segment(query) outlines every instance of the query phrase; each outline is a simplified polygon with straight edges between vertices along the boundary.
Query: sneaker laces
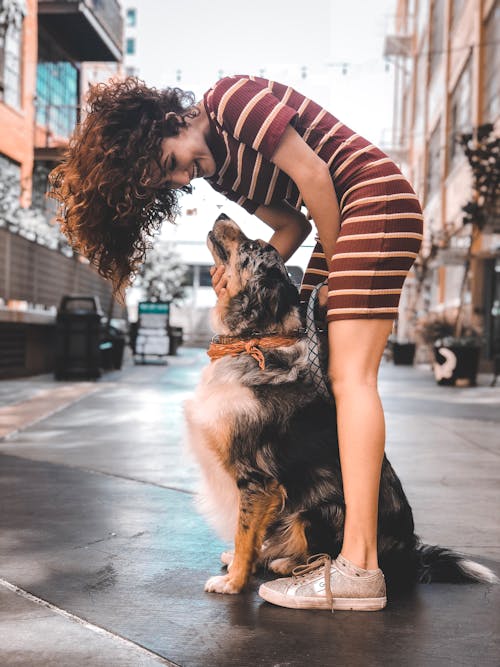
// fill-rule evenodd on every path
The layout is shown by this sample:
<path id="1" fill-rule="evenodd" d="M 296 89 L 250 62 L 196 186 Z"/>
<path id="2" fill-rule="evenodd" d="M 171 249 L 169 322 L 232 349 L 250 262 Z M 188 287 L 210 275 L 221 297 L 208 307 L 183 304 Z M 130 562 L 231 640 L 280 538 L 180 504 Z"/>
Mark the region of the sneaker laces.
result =
<path id="1" fill-rule="evenodd" d="M 292 570 L 292 576 L 295 580 L 300 578 L 303 581 L 308 581 L 317 577 L 319 569 L 324 568 L 325 591 L 327 600 L 333 604 L 333 595 L 331 589 L 330 577 L 331 575 L 331 565 L 332 561 L 330 555 L 325 553 L 310 556 L 305 564 L 297 566 Z"/>

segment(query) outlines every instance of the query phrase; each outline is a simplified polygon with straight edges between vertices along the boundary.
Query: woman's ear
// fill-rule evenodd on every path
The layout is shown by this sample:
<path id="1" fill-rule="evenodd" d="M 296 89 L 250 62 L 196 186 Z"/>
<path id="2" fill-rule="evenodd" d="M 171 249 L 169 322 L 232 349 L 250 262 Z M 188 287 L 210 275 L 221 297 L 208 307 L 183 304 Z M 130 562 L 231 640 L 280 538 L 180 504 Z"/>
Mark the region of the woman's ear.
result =
<path id="1" fill-rule="evenodd" d="M 165 114 L 165 120 L 168 121 L 171 119 L 175 119 L 176 121 L 180 121 L 182 120 L 180 116 L 175 112 L 172 111 Z"/>
<path id="2" fill-rule="evenodd" d="M 177 135 L 181 127 L 185 125 L 185 122 L 182 116 L 175 112 L 172 111 L 165 114 L 164 121 L 164 127 L 168 129 L 169 133 L 172 134 Z"/>

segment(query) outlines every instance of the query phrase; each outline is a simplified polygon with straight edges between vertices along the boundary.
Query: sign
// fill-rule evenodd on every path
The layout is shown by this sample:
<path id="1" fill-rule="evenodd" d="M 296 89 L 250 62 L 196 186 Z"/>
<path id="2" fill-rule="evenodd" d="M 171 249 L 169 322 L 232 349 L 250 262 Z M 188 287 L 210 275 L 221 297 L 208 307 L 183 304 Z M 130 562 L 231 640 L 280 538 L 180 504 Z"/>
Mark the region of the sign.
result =
<path id="1" fill-rule="evenodd" d="M 139 315 L 149 313 L 160 314 L 168 316 L 169 315 L 170 303 L 166 302 L 140 302 L 138 308 Z"/>
<path id="2" fill-rule="evenodd" d="M 139 325 L 137 334 L 135 350 L 137 354 L 142 356 L 143 360 L 145 355 L 150 355 L 160 357 L 166 356 L 168 353 L 169 343 L 167 331 L 169 320 L 169 315 L 170 303 L 166 302 L 140 302 L 138 307 L 139 319 Z"/>

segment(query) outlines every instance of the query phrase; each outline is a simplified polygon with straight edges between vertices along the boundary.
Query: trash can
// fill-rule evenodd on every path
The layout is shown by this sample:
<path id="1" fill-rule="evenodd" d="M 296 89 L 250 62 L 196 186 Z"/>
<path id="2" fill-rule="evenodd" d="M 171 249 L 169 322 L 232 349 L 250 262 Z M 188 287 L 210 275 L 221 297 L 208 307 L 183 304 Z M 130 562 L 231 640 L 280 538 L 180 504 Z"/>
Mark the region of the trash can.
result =
<path id="1" fill-rule="evenodd" d="M 179 347 L 183 342 L 183 329 L 184 328 L 180 327 L 168 326 L 169 346 L 169 356 L 175 356 Z"/>
<path id="2" fill-rule="evenodd" d="M 64 296 L 61 301 L 56 320 L 56 334 L 55 379 L 70 379 L 74 378 L 91 379 L 97 379 L 101 376 L 100 363 L 101 353 L 100 349 L 101 321 L 102 314 L 98 298 L 94 296 Z"/>
<path id="3" fill-rule="evenodd" d="M 105 370 L 120 370 L 122 366 L 123 362 L 125 343 L 125 335 L 117 328 L 108 324 L 101 333 L 100 344 L 100 359 L 101 367 Z"/>

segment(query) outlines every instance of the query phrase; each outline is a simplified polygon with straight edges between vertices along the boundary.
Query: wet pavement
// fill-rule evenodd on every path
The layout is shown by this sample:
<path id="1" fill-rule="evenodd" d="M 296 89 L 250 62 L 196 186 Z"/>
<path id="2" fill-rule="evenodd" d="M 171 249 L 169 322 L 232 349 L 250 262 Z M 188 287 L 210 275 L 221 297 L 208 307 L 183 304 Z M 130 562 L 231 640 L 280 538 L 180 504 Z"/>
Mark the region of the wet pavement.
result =
<path id="1" fill-rule="evenodd" d="M 182 401 L 191 394 L 207 357 L 202 350 L 184 349 L 165 366 L 126 366 L 122 372 L 109 373 L 86 390 L 84 383 L 56 383 L 48 376 L 0 383 L 0 426 L 5 437 L 0 443 L 0 664 L 40 667 L 75 665 L 130 667 L 161 664 L 188 667 L 292 667 L 334 665 L 350 667 L 381 666 L 500 665 L 500 586 L 437 584 L 417 586 L 412 593 L 390 600 L 386 610 L 376 613 L 298 611 L 278 608 L 261 601 L 256 592 L 262 576 L 256 576 L 247 592 L 237 597 L 203 593 L 204 580 L 220 571 L 219 555 L 225 546 L 195 511 L 193 494 L 198 480 L 198 469 L 183 447 Z M 463 551 L 500 574 L 500 387 L 489 388 L 490 377 L 482 376 L 477 388 L 438 387 L 427 368 L 396 367 L 386 363 L 381 369 L 380 388 L 387 420 L 387 454 L 401 479 L 414 511 L 417 530 L 423 540 Z"/>

